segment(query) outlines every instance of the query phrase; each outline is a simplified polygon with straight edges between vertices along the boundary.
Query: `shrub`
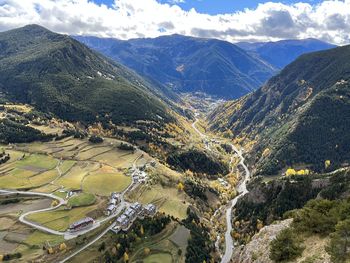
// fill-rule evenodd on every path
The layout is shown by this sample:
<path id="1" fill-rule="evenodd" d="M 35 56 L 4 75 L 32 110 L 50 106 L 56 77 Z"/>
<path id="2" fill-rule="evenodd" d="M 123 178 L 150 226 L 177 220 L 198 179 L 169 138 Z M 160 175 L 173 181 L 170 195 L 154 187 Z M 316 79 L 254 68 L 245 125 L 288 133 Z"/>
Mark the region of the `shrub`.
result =
<path id="1" fill-rule="evenodd" d="M 291 228 L 287 228 L 279 233 L 275 239 L 271 242 L 270 255 L 270 259 L 274 261 L 275 262 L 286 262 L 295 259 L 301 255 L 304 249 L 300 244 L 300 241 L 296 235 Z"/>
<path id="2" fill-rule="evenodd" d="M 104 142 L 103 141 L 103 138 L 99 136 L 93 135 L 89 138 L 89 141 L 92 143 L 97 143 L 95 144 L 100 143 Z"/>

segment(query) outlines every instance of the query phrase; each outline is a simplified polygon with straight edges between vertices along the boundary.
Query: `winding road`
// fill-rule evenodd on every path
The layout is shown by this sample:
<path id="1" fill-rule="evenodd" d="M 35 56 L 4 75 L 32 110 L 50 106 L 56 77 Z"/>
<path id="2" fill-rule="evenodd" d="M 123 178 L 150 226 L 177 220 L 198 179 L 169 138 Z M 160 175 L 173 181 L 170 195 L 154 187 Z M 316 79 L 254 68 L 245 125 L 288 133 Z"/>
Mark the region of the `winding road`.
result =
<path id="1" fill-rule="evenodd" d="M 251 174 L 248 168 L 245 163 L 245 159 L 241 150 L 239 150 L 234 144 L 230 144 L 232 148 L 235 153 L 240 159 L 239 165 L 243 166 L 244 171 L 244 175 L 243 179 L 236 189 L 238 193 L 238 195 L 228 203 L 228 207 L 226 211 L 226 221 L 227 229 L 225 233 L 225 252 L 221 259 L 221 263 L 226 263 L 230 262 L 232 255 L 233 255 L 234 243 L 233 239 L 231 235 L 232 227 L 232 211 L 236 205 L 238 200 L 246 194 L 248 193 L 247 187 L 247 183 L 251 176 Z M 195 114 L 196 118 L 192 125 L 193 128 L 199 135 L 204 141 L 206 149 L 210 150 L 210 146 L 207 139 L 206 140 L 207 136 L 199 131 L 196 126 L 199 120 L 197 119 L 198 114 Z M 231 156 L 231 164 L 235 156 Z"/>
<path id="2" fill-rule="evenodd" d="M 41 193 L 37 192 L 20 191 L 14 190 L 0 190 L 1 195 L 2 194 L 17 194 L 33 196 L 38 196 L 52 199 L 56 200 L 60 203 L 59 204 L 55 206 L 43 209 L 32 211 L 27 212 L 22 214 L 19 218 L 19 221 L 24 224 L 28 225 L 34 228 L 47 233 L 57 235 L 61 235 L 63 236 L 67 233 L 53 230 L 44 226 L 32 222 L 24 218 L 27 216 L 35 213 L 52 211 L 67 203 L 65 200 L 59 197 L 52 194 Z"/>
<path id="3" fill-rule="evenodd" d="M 234 245 L 233 239 L 231 235 L 232 227 L 232 211 L 233 209 L 236 205 L 238 200 L 246 194 L 248 193 L 247 187 L 247 183 L 251 176 L 250 172 L 248 168 L 245 164 L 245 159 L 240 149 L 239 151 L 232 143 L 231 145 L 233 149 L 240 159 L 240 163 L 239 163 L 244 169 L 244 173 L 245 173 L 243 181 L 238 185 L 237 189 L 238 195 L 233 199 L 229 202 L 229 207 L 226 211 L 226 221 L 227 229 L 225 233 L 225 252 L 221 260 L 221 263 L 226 263 L 230 262 L 233 253 Z"/>

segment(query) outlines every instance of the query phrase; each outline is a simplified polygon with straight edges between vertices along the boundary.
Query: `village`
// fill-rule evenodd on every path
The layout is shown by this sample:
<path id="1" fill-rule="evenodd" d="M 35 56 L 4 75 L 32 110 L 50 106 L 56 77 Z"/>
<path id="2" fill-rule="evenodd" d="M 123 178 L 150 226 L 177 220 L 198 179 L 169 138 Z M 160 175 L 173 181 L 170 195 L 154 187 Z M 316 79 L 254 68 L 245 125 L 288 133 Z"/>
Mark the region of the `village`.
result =
<path id="1" fill-rule="evenodd" d="M 109 218 L 118 216 L 115 220 L 115 226 L 111 230 L 117 234 L 120 230 L 127 231 L 132 225 L 134 221 L 138 218 L 142 219 L 146 217 L 151 217 L 155 215 L 157 211 L 156 205 L 152 204 L 143 205 L 137 202 L 131 204 L 125 201 L 123 195 L 129 190 L 134 188 L 138 185 L 142 183 L 146 183 L 148 179 L 148 175 L 145 171 L 147 164 L 139 168 L 135 165 L 129 169 L 129 174 L 132 178 L 132 183 L 124 192 L 120 193 L 115 192 L 111 193 L 107 207 L 105 211 L 105 215 Z M 82 219 L 75 222 L 69 226 L 68 230 L 70 233 L 74 233 L 92 228 L 96 223 L 94 219 L 90 217 L 86 217 Z M 69 196 L 74 195 L 74 193 L 68 193 Z M 149 164 L 153 166 L 154 162 Z M 120 210 L 124 212 L 120 214 Z"/>

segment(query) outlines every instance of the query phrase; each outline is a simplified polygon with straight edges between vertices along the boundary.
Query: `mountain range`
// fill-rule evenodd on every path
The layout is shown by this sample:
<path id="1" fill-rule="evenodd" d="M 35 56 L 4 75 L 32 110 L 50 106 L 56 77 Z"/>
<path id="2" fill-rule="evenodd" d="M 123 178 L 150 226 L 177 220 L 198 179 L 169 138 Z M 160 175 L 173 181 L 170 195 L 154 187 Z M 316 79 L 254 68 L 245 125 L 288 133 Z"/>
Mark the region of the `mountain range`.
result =
<path id="1" fill-rule="evenodd" d="M 224 131 L 229 129 L 237 136 L 245 137 L 255 142 L 255 147 L 251 150 L 252 156 L 251 162 L 256 164 L 256 174 L 274 175 L 282 169 L 293 166 L 309 168 L 318 171 L 323 170 L 325 161 L 329 160 L 334 168 L 345 165 L 350 158 L 350 135 L 346 132 L 350 127 L 350 86 L 348 82 L 350 75 L 350 45 L 303 55 L 282 70 L 280 74 L 272 78 L 262 87 L 256 91 L 238 100 L 228 102 L 216 109 L 209 117 L 212 129 Z"/>
<path id="2" fill-rule="evenodd" d="M 320 40 L 309 38 L 310 39 L 292 40 L 283 40 L 275 42 L 257 42 L 253 43 L 245 42 L 235 43 L 240 47 L 245 50 L 253 56 L 256 56 L 269 63 L 278 69 L 282 69 L 303 54 L 318 51 L 324 50 L 336 47 L 336 46 Z"/>
<path id="3" fill-rule="evenodd" d="M 29 26 L 0 33 L 0 89 L 2 101 L 28 103 L 34 105 L 40 110 L 53 113 L 62 118 L 71 121 L 82 121 L 86 123 L 91 123 L 97 120 L 107 122 L 111 120 L 115 123 L 130 123 L 139 120 L 168 120 L 172 118 L 169 113 L 169 106 L 173 107 L 168 97 L 176 98 L 177 96 L 162 86 L 153 85 L 122 65 L 112 61 L 95 52 L 68 36 L 54 33 L 40 26 L 34 25 Z"/>
<path id="4" fill-rule="evenodd" d="M 207 39 L 190 37 L 179 35 L 171 35 L 156 38 L 134 39 L 125 41 L 114 39 L 109 39 L 93 37 L 75 36 L 75 38 L 91 48 L 120 63 L 134 70 L 143 76 L 158 82 L 168 87 L 177 92 L 202 92 L 212 95 L 225 98 L 238 98 L 256 89 L 277 72 L 275 68 L 259 58 L 252 56 L 242 49 L 231 43 L 224 41 L 213 39 Z"/>

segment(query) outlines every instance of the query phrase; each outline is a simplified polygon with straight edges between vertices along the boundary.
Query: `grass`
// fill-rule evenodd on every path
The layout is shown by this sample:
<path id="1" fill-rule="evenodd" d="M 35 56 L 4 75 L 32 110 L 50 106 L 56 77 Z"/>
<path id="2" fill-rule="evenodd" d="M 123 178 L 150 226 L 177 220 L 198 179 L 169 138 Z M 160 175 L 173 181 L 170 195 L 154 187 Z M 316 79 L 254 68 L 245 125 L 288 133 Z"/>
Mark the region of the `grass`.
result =
<path id="1" fill-rule="evenodd" d="M 139 202 L 145 204 L 152 203 L 156 204 L 160 211 L 173 216 L 176 218 L 182 219 L 186 218 L 186 213 L 188 205 L 183 203 L 184 197 L 182 193 L 178 193 L 178 190 L 174 188 L 164 188 L 158 185 L 154 185 L 149 188 L 145 188 L 139 192 L 141 193 L 137 198 Z"/>
<path id="2" fill-rule="evenodd" d="M 83 185 L 83 191 L 93 193 L 97 195 L 109 196 L 111 192 L 120 192 L 124 190 L 129 186 L 131 182 L 131 178 L 126 176 L 121 173 L 104 173 L 95 173 L 90 175 L 84 180 Z"/>
<path id="3" fill-rule="evenodd" d="M 70 189 L 80 189 L 84 177 L 91 171 L 98 169 L 99 165 L 97 164 L 85 163 L 79 163 L 75 165 L 68 171 L 69 172 L 55 182 L 59 185 L 63 185 L 65 188 Z"/>
<path id="4" fill-rule="evenodd" d="M 115 149 L 115 150 L 105 153 L 104 153 L 93 158 L 91 159 L 93 160 L 102 162 L 115 167 L 122 168 L 127 168 L 131 166 L 134 161 L 139 155 L 138 153 L 133 154 L 129 152 L 119 150 Z"/>
<path id="5" fill-rule="evenodd" d="M 65 160 L 67 161 L 63 161 L 63 162 L 59 167 L 60 170 L 62 174 L 64 174 L 68 172 L 76 163 L 76 161 L 70 160 Z"/>
<path id="6" fill-rule="evenodd" d="M 11 189 L 18 189 L 25 188 L 30 186 L 29 179 L 28 180 L 29 177 L 34 175 L 35 173 L 30 171 L 18 169 L 14 169 L 16 170 L 12 170 L 9 174 L 0 177 L 0 188 Z"/>
<path id="7" fill-rule="evenodd" d="M 88 148 L 84 149 L 81 151 L 79 153 L 76 157 L 77 159 L 82 160 L 87 160 L 91 159 L 96 156 L 100 155 L 100 154 L 105 152 L 107 151 L 111 151 L 112 149 L 111 147 L 107 146 L 103 146 L 99 145 L 101 146 L 91 146 Z"/>
<path id="8" fill-rule="evenodd" d="M 32 245 L 41 246 L 45 244 L 45 242 L 49 242 L 51 246 L 54 246 L 64 242 L 64 238 L 61 236 L 54 235 L 48 234 L 37 230 L 30 234 L 25 241 L 26 244 Z"/>
<path id="9" fill-rule="evenodd" d="M 166 253 L 156 253 L 158 254 L 153 254 L 146 257 L 143 261 L 145 263 L 172 263 L 172 256 L 170 254 Z"/>
<path id="10" fill-rule="evenodd" d="M 17 167 L 21 168 L 26 167 L 32 167 L 42 169 L 50 170 L 54 168 L 57 165 L 58 161 L 52 157 L 50 156 L 39 154 L 32 154 L 30 155 L 25 157 L 24 159 L 17 162 Z"/>
<path id="11" fill-rule="evenodd" d="M 38 188 L 35 188 L 35 192 L 47 193 L 51 193 L 54 192 L 60 188 L 59 186 L 55 185 L 54 185 L 48 184 L 50 185 L 46 185 Z"/>
<path id="12" fill-rule="evenodd" d="M 81 194 L 74 196 L 73 197 L 69 199 L 68 204 L 69 205 L 72 207 L 77 207 L 93 205 L 96 201 L 96 196 L 90 193 L 81 193 Z"/>
<path id="13" fill-rule="evenodd" d="M 89 206 L 85 207 L 81 207 L 75 208 L 68 210 L 60 209 L 53 211 L 38 213 L 30 215 L 26 218 L 28 219 L 58 231 L 65 231 L 69 226 L 71 224 L 87 216 L 91 212 L 97 209 L 97 206 Z"/>
<path id="14" fill-rule="evenodd" d="M 32 187 L 36 187 L 45 185 L 52 181 L 56 178 L 58 177 L 58 171 L 55 169 L 54 169 L 34 176 L 29 178 L 29 182 L 31 186 Z"/>
<path id="15" fill-rule="evenodd" d="M 130 262 L 136 262 L 140 260 L 144 262 L 145 258 L 150 260 L 146 262 L 183 262 L 182 257 L 178 255 L 178 250 L 179 248 L 171 239 L 174 233 L 177 228 L 177 223 L 173 222 L 166 227 L 162 232 L 151 237 L 146 239 L 141 243 L 134 248 L 134 251 L 130 258 Z M 149 248 L 151 254 L 146 257 L 143 252 L 145 248 Z"/>

